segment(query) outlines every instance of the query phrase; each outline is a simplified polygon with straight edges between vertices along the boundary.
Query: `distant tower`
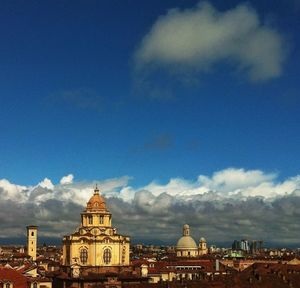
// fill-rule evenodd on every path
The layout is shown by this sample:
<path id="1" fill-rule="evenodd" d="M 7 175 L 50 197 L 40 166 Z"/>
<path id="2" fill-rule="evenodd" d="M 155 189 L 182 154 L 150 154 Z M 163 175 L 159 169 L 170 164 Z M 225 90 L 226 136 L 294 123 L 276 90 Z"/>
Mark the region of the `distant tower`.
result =
<path id="1" fill-rule="evenodd" d="M 36 260 L 37 248 L 37 226 L 27 226 L 27 253 L 32 259 L 34 261 Z"/>

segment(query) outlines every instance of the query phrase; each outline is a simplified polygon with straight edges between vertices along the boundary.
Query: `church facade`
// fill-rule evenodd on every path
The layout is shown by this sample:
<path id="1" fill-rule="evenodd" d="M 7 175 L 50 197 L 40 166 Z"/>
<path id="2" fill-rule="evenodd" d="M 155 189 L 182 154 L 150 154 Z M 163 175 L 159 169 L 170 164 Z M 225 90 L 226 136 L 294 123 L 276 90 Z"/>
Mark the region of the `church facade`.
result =
<path id="1" fill-rule="evenodd" d="M 100 195 L 98 187 L 96 187 L 93 195 L 88 202 L 86 207 L 81 214 L 81 224 L 74 233 L 63 238 L 63 265 L 66 267 L 70 267 L 74 278 L 80 273 L 80 269 L 88 270 L 88 268 L 103 267 L 108 268 L 129 266 L 130 237 L 118 234 L 116 228 L 112 227 L 112 216 L 106 206 L 105 199 Z"/>

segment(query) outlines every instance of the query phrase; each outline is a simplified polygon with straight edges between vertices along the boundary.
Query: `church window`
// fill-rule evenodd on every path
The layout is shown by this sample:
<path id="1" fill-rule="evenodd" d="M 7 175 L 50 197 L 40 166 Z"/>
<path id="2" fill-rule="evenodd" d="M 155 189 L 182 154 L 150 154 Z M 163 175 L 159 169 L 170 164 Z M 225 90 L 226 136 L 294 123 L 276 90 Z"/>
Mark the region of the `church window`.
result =
<path id="1" fill-rule="evenodd" d="M 93 224 L 93 220 L 92 216 L 88 216 L 88 220 L 89 224 Z"/>
<path id="2" fill-rule="evenodd" d="M 104 219 L 103 215 L 100 215 L 99 219 L 99 223 L 102 224 L 104 223 Z"/>
<path id="3" fill-rule="evenodd" d="M 103 260 L 105 264 L 109 264 L 111 261 L 111 256 L 112 258 L 111 251 L 111 250 L 107 248 L 104 250 L 103 259 Z"/>
<path id="4" fill-rule="evenodd" d="M 5 288 L 10 288 L 11 286 L 9 282 L 7 284 L 6 282 Z"/>
<path id="5" fill-rule="evenodd" d="M 86 264 L 87 262 L 88 257 L 88 253 L 87 249 L 81 249 L 80 252 L 80 260 L 82 264 Z"/>
<path id="6" fill-rule="evenodd" d="M 33 288 L 37 288 L 38 286 L 36 282 L 33 283 Z"/>
<path id="7" fill-rule="evenodd" d="M 126 247 L 123 247 L 122 254 L 122 262 L 124 263 L 125 262 L 126 252 Z"/>
<path id="8" fill-rule="evenodd" d="M 31 236 L 34 236 L 34 232 L 31 232 Z"/>

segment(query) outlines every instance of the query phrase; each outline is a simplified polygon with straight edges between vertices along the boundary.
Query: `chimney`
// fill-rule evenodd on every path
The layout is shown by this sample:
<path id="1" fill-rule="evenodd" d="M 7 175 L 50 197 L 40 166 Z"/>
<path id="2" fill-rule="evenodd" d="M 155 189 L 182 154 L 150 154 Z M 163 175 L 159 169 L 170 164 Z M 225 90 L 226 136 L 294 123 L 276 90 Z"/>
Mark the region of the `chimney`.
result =
<path id="1" fill-rule="evenodd" d="M 142 277 L 148 277 L 148 266 L 149 265 L 143 264 L 141 266 L 141 273 Z"/>
<path id="2" fill-rule="evenodd" d="M 218 272 L 220 268 L 219 261 L 219 259 L 216 259 L 215 265 L 215 269 L 217 273 Z"/>

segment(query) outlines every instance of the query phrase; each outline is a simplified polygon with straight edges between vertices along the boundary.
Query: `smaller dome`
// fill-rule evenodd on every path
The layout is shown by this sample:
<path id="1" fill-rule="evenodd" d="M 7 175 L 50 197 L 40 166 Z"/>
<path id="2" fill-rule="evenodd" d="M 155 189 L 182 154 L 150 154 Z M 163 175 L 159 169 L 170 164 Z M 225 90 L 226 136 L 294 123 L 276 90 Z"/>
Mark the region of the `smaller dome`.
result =
<path id="1" fill-rule="evenodd" d="M 197 249 L 197 246 L 194 240 L 191 236 L 182 236 L 178 241 L 176 247 L 178 249 Z"/>
<path id="2" fill-rule="evenodd" d="M 206 242 L 206 239 L 203 237 L 201 237 L 200 240 L 200 242 Z"/>

